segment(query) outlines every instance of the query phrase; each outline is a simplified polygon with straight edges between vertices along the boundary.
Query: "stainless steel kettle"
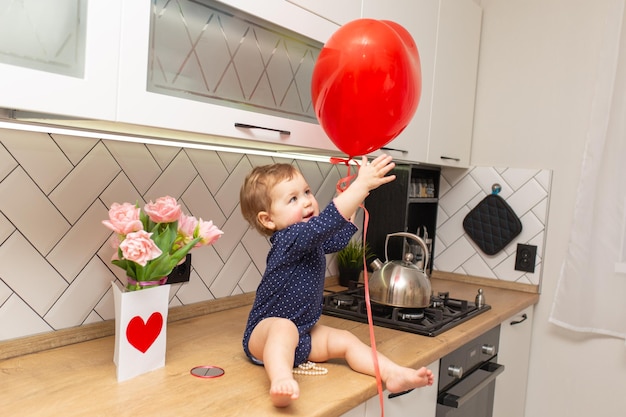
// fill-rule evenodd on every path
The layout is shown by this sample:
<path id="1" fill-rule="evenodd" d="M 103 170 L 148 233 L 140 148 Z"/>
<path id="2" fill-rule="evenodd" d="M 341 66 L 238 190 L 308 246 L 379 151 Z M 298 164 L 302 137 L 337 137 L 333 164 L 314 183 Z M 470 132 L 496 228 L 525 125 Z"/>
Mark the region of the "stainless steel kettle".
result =
<path id="1" fill-rule="evenodd" d="M 396 307 L 411 308 L 422 308 L 430 306 L 432 288 L 430 280 L 425 271 L 428 265 L 429 257 L 429 251 L 424 241 L 416 235 L 404 232 L 400 232 L 387 235 L 385 243 L 385 264 L 376 259 L 369 265 L 375 270 L 368 282 L 370 299 L 375 302 Z M 414 240 L 421 246 L 424 257 L 422 269 L 418 268 L 412 261 L 413 254 L 406 252 L 404 260 L 389 261 L 387 250 L 389 237 L 405 237 Z"/>

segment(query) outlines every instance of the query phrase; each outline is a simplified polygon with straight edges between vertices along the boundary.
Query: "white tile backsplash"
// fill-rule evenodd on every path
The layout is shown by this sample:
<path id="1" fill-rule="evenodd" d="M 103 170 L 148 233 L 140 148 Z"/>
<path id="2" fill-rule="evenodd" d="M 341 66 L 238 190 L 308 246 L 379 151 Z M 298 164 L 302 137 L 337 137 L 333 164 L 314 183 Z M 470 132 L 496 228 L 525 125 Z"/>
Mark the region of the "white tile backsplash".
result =
<path id="1" fill-rule="evenodd" d="M 71 227 L 64 217 L 21 167 L 18 167 L 0 183 L 0 210 L 30 242 L 39 252 L 46 255 Z"/>
<path id="2" fill-rule="evenodd" d="M 107 150 L 102 144 L 97 144 L 54 189 L 49 195 L 49 199 L 70 223 L 76 222 L 79 218 L 114 178 L 120 170 L 119 166 Z"/>
<path id="3" fill-rule="evenodd" d="M 238 284 L 241 290 L 245 293 L 252 292 L 256 290 L 261 281 L 262 275 L 258 269 L 251 263 L 246 270 Z"/>
<path id="4" fill-rule="evenodd" d="M 480 186 L 471 176 L 467 176 L 462 179 L 447 192 L 442 195 L 440 193 L 439 208 L 451 216 L 463 207 L 469 201 L 481 192 Z"/>
<path id="5" fill-rule="evenodd" d="M 106 147 L 125 175 L 137 190 L 140 194 L 144 194 L 159 176 L 162 170 L 156 159 L 160 154 L 157 152 L 151 153 L 148 147 L 138 146 L 134 143 L 128 142 L 110 141 L 106 143 Z"/>
<path id="6" fill-rule="evenodd" d="M 0 276 L 3 282 L 7 285 L 37 313 L 42 316 L 51 308 L 67 287 L 68 283 L 22 235 L 19 231 L 15 231 L 0 247 Z M 5 323 L 0 323 L 1 328 Z"/>
<path id="7" fill-rule="evenodd" d="M 192 253 L 191 281 L 187 284 L 170 286 L 170 307 L 255 291 L 265 268 L 265 258 L 270 246 L 268 240 L 246 224 L 239 211 L 239 191 L 244 178 L 253 166 L 277 162 L 295 163 L 302 170 L 323 208 L 334 196 L 337 182 L 347 171 L 345 165 L 276 159 L 268 157 L 43 134 L 0 130 L 0 341 L 114 318 L 111 280 L 125 281 L 124 271 L 110 263 L 113 250 L 109 243 L 110 232 L 101 224 L 113 202 L 144 202 L 167 194 L 179 199 L 188 214 L 212 221 L 226 233 L 214 246 L 196 248 Z M 549 171 L 476 168 L 466 170 L 450 168 L 442 171 L 435 269 L 527 283 L 537 283 L 540 277 L 550 178 Z M 522 211 L 524 228 L 519 238 L 538 246 L 538 268 L 535 274 L 511 273 L 515 243 L 496 256 L 488 257 L 481 253 L 463 232 L 461 224 L 465 214 L 490 191 L 490 183 L 496 180 L 501 183 L 517 208 Z M 336 274 L 335 256 L 328 255 L 328 274 Z"/>
<path id="8" fill-rule="evenodd" d="M 68 173 L 72 171 L 73 166 L 67 157 L 54 141 L 50 140 L 50 136 L 44 133 L 40 133 L 17 131 L 3 131 L 0 139 L 6 148 L 19 163 L 22 168 L 26 171 L 34 183 L 46 194 L 50 193 Z"/>
<path id="9" fill-rule="evenodd" d="M 50 331 L 54 330 L 51 326 L 46 323 L 32 308 L 17 295 L 13 294 L 7 301 L 3 303 L 0 309 L 0 340 L 6 340 Z"/>
<path id="10" fill-rule="evenodd" d="M 279 161 L 266 157 L 55 135 L 0 130 L 0 341 L 114 318 L 111 280 L 125 281 L 125 272 L 109 262 L 114 252 L 109 243 L 110 233 L 102 224 L 112 203 L 137 202 L 142 205 L 163 195 L 170 195 L 178 199 L 188 214 L 212 221 L 226 233 L 214 246 L 197 248 L 192 253 L 191 279 L 187 285 L 171 285 L 171 306 L 183 305 L 255 290 L 265 267 L 265 259 L 269 246 L 268 240 L 249 227 L 242 217 L 239 208 L 239 190 L 244 178 L 253 166 Z M 331 201 L 341 168 L 331 164 L 297 161 L 322 202 Z M 331 272 L 334 267 L 333 257 L 329 257 Z"/>
<path id="11" fill-rule="evenodd" d="M 104 264 L 97 258 L 92 258 L 76 279 L 67 287 L 61 297 L 57 300 L 49 311 L 45 314 L 44 318 L 54 329 L 65 328 L 80 325 L 89 315 L 92 311 L 94 307 L 110 288 L 110 281 L 107 276 L 109 271 Z"/>
<path id="12" fill-rule="evenodd" d="M 0 281 L 0 305 L 1 305 L 8 300 L 8 299 L 13 293 L 12 291 L 4 282 Z"/>
<path id="13" fill-rule="evenodd" d="M 71 283 L 74 279 L 92 258 L 102 244 L 107 241 L 111 233 L 100 224 L 101 220 L 108 218 L 108 208 L 103 205 L 101 201 L 95 201 L 69 231 L 61 239 L 46 258 L 49 263 L 69 282 Z M 72 254 L 71 258 L 67 254 Z"/>
<path id="14" fill-rule="evenodd" d="M 146 192 L 143 198 L 147 201 L 154 201 L 158 198 L 167 195 L 174 197 L 179 198 L 186 189 L 190 183 L 198 174 L 185 152 L 181 150 L 174 158 L 164 169 L 160 175 Z"/>
<path id="15" fill-rule="evenodd" d="M 18 163 L 4 147 L 0 147 L 0 181 L 2 181 L 8 174 L 18 166 Z"/>
<path id="16" fill-rule="evenodd" d="M 440 204 L 438 213 L 435 261 L 434 265 L 435 269 L 528 284 L 539 285 L 541 278 L 543 246 L 546 225 L 551 176 L 550 170 L 487 167 L 475 167 L 468 169 L 442 168 L 440 195 Z M 463 230 L 462 223 L 467 213 L 492 191 L 492 185 L 497 183 L 501 186 L 500 197 L 506 200 L 522 222 L 522 232 L 500 252 L 494 255 L 485 255 Z M 537 245 L 536 268 L 534 274 L 514 270 L 516 252 L 518 243 Z"/>
<path id="17" fill-rule="evenodd" d="M 210 192 L 210 195 L 215 195 L 225 182 L 229 175 L 229 172 L 224 164 L 223 159 L 215 152 L 209 152 L 193 149 L 186 149 L 185 151 L 199 175 L 199 179 L 204 183 Z"/>
<path id="18" fill-rule="evenodd" d="M 5 216 L 0 213 L 0 244 L 3 242 L 15 231 L 15 227 L 9 221 Z"/>
<path id="19" fill-rule="evenodd" d="M 58 134 L 49 134 L 65 155 L 74 166 L 78 164 L 88 153 L 95 146 L 100 142 L 97 139 L 91 138 L 82 138 L 78 141 L 75 136 L 70 136 Z"/>
<path id="20" fill-rule="evenodd" d="M 177 297 L 183 305 L 195 303 L 215 298 L 200 277 L 195 271 L 191 271 L 190 280 L 187 284 L 183 285 L 177 293 Z"/>

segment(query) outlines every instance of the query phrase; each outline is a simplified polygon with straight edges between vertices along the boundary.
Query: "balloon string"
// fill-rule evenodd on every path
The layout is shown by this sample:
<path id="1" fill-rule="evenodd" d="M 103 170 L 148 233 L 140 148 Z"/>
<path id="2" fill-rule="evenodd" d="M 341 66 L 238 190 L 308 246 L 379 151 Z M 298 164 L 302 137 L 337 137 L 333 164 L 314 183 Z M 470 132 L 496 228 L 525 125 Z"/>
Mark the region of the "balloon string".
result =
<path id="1" fill-rule="evenodd" d="M 381 412 L 381 417 L 384 417 L 384 399 L 383 390 L 375 338 L 369 289 L 369 281 L 367 267 L 367 258 L 364 250 L 363 263 L 364 271 L 365 299 L 372 356 L 378 393 Z M 350 158 L 331 158 L 330 161 L 333 165 L 342 163 L 347 166 L 347 175 L 339 180 L 336 187 L 338 192 L 342 192 L 346 190 L 352 181 L 358 174 L 351 175 Z M 362 242 L 365 250 L 367 233 L 369 222 L 369 214 L 363 203 L 358 206 L 363 209 L 364 215 L 364 220 Z M 359 167 L 360 167 L 357 161 L 355 161 Z"/>
<path id="2" fill-rule="evenodd" d="M 352 159 L 351 157 L 347 158 L 342 158 L 333 157 L 329 160 L 333 164 L 342 164 L 346 165 L 347 169 L 347 175 L 344 177 L 338 180 L 336 187 L 337 192 L 342 192 L 346 190 L 350 184 L 351 181 L 356 178 L 356 173 L 351 175 L 351 166 L 350 162 Z M 358 162 L 356 161 L 357 165 L 358 167 Z"/>
<path id="3" fill-rule="evenodd" d="M 366 253 L 364 252 L 363 260 L 364 270 L 365 301 L 367 314 L 371 347 L 378 392 L 380 408 L 381 410 L 381 417 L 384 417 L 384 400 L 381 375 L 379 365 L 373 324 L 371 304 L 369 292 L 369 277 L 368 277 Z M 369 220 L 369 213 L 363 204 L 360 205 L 364 212 L 363 246 L 366 244 L 366 238 Z"/>

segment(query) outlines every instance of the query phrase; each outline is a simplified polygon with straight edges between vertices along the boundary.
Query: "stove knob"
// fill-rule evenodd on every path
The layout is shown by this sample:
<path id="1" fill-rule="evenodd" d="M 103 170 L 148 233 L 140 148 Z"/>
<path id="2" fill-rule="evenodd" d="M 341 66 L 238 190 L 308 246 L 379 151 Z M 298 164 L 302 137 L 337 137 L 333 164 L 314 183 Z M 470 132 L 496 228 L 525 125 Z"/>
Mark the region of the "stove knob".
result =
<path id="1" fill-rule="evenodd" d="M 481 350 L 482 353 L 486 355 L 492 356 L 496 354 L 496 347 L 492 345 L 484 344 L 486 345 L 482 345 Z"/>
<path id="2" fill-rule="evenodd" d="M 448 375 L 451 377 L 458 379 L 462 378 L 463 374 L 463 368 L 460 366 L 451 365 L 449 366 L 448 367 Z"/>

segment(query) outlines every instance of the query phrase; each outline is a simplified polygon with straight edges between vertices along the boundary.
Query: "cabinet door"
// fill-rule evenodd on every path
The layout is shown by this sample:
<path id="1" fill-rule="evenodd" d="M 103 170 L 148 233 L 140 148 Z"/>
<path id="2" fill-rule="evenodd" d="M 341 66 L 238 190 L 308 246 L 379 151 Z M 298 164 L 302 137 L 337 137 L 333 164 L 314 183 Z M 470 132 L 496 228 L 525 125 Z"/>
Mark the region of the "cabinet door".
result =
<path id="1" fill-rule="evenodd" d="M 341 417 L 364 417 L 365 415 L 366 407 L 366 403 L 363 403 L 358 406 L 347 412 L 341 415 Z"/>
<path id="2" fill-rule="evenodd" d="M 384 151 L 401 160 L 423 162 L 427 161 L 433 87 L 437 25 L 439 4 L 438 0 L 395 0 L 391 2 L 379 0 L 363 0 L 363 17 L 393 21 L 399 24 L 409 31 L 416 43 L 420 57 L 422 85 L 421 98 L 414 116 L 405 130 L 385 147 Z"/>
<path id="3" fill-rule="evenodd" d="M 311 12 L 339 25 L 342 25 L 348 22 L 359 18 L 361 14 L 361 0 L 342 0 L 339 8 L 336 0 L 285 0 L 291 3 L 295 4 Z"/>
<path id="4" fill-rule="evenodd" d="M 385 416 L 390 417 L 435 417 L 436 413 L 437 397 L 437 379 L 432 386 L 423 387 L 393 398 L 389 398 L 389 392 L 385 391 L 383 394 L 384 398 L 384 406 Z M 380 411 L 380 400 L 377 395 L 366 402 L 366 417 L 376 417 L 381 415 Z M 436 361 L 428 366 L 436 377 L 439 373 L 439 361 Z"/>
<path id="5" fill-rule="evenodd" d="M 206 134 L 222 138 L 229 144 L 237 144 L 236 139 L 257 141 L 271 142 L 275 149 L 290 150 L 293 146 L 329 150 L 337 150 L 319 124 L 249 111 L 236 107 L 213 104 L 187 98 L 184 94 L 176 96 L 151 92 L 147 90 L 149 58 L 151 6 L 150 0 L 124 2 L 122 16 L 122 38 L 121 42 L 119 94 L 117 119 L 122 122 Z M 249 0 L 229 0 L 226 4 L 291 30 L 295 30 L 309 38 L 324 41 L 338 26 L 284 0 L 266 0 L 262 2 Z M 190 60 L 202 59 L 196 52 L 196 43 L 200 42 L 198 33 L 188 33 L 189 42 L 186 46 Z M 203 74 L 197 63 L 190 62 L 194 67 L 185 76 L 202 78 Z M 258 126 L 266 129 L 252 129 L 236 127 L 236 123 Z M 184 22 L 180 33 L 184 39 L 187 22 Z M 234 49 L 238 41 L 230 44 Z M 287 131 L 291 134 L 284 134 L 278 131 Z M 177 45 L 172 45 L 172 49 L 176 51 Z M 200 24 L 198 31 L 204 30 Z M 310 88 L 310 79 L 306 88 Z M 242 71 L 247 70 L 243 64 Z M 182 83 L 188 82 L 182 78 Z"/>
<path id="6" fill-rule="evenodd" d="M 464 167 L 469 166 L 473 128 L 475 95 L 478 65 L 482 12 L 481 8 L 471 0 L 440 0 L 439 27 L 437 37 L 437 48 L 434 77 L 428 161 L 433 164 Z"/>
<path id="7" fill-rule="evenodd" d="M 494 417 L 523 417 L 524 415 L 527 386 L 533 311 L 534 306 L 530 306 L 520 313 L 503 322 L 501 326 L 498 363 L 505 365 L 505 370 L 497 379 L 495 390 Z"/>
<path id="8" fill-rule="evenodd" d="M 108 1 L 89 1 L 86 13 L 86 21 L 84 70 L 80 76 L 71 76 L 14 65 L 0 63 L 0 107 L 19 110 L 95 119 L 114 120 L 115 115 L 120 27 L 120 13 L 122 0 L 110 0 Z M 76 34 L 46 33 L 48 24 L 31 28 L 40 32 L 31 34 L 37 38 L 43 48 L 47 46 L 48 37 L 71 36 Z M 61 14 L 61 10 L 44 17 L 50 21 L 55 21 L 55 27 L 59 20 L 65 21 L 68 27 L 75 25 L 77 20 L 69 16 L 54 16 L 55 13 Z M 24 2 L 16 2 L 14 8 L 24 7 Z M 31 11 L 37 11 L 37 6 L 33 6 Z M 59 45 L 66 38 L 59 39 Z M 26 15 L 26 21 L 32 22 Z"/>

